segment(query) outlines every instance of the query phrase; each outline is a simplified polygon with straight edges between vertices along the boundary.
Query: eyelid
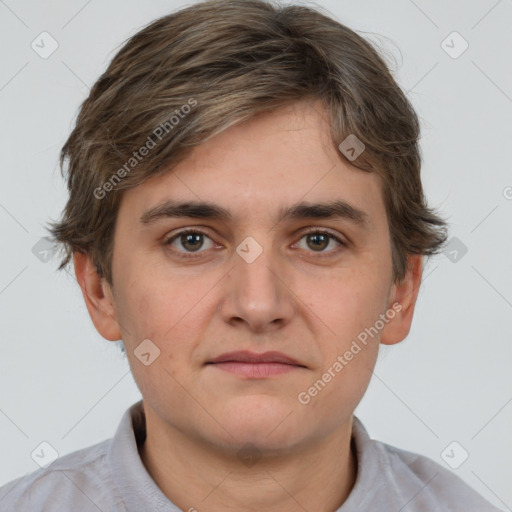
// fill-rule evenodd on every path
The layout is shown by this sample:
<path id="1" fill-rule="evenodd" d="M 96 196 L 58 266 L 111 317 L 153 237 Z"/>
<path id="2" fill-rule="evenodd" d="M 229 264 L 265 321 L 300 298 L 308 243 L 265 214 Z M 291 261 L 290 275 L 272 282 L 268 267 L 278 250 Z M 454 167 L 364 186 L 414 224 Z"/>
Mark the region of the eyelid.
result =
<path id="1" fill-rule="evenodd" d="M 329 228 L 319 227 L 312 227 L 307 229 L 306 227 L 307 231 L 300 231 L 302 237 L 308 234 L 313 234 L 317 233 L 322 234 L 329 234 L 330 236 L 341 244 L 348 245 L 348 240 L 337 232 L 334 231 Z"/>
<path id="2" fill-rule="evenodd" d="M 162 237 L 162 240 L 166 243 L 170 242 L 171 240 L 175 239 L 179 236 L 190 233 L 196 234 L 195 233 L 205 234 L 203 235 L 207 236 L 211 238 L 208 232 L 201 227 L 197 227 L 193 227 L 179 228 L 176 232 L 172 232 L 167 234 Z"/>

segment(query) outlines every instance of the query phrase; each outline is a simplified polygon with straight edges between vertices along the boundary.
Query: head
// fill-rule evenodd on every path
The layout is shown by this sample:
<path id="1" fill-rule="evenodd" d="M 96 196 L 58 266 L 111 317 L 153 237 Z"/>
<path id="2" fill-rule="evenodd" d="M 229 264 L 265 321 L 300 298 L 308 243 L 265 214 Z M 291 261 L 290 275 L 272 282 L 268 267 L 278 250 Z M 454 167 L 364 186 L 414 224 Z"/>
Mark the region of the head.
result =
<path id="1" fill-rule="evenodd" d="M 62 170 L 66 161 L 69 199 L 61 220 L 52 224 L 51 233 L 65 251 L 60 269 L 72 261 L 91 318 L 103 338 L 123 341 L 134 377 L 147 405 L 162 421 L 207 443 L 237 449 L 249 440 L 268 450 L 304 445 L 331 433 L 349 419 L 368 386 L 380 345 L 397 343 L 408 335 L 421 279 L 423 257 L 437 253 L 446 240 L 446 224 L 426 203 L 420 177 L 419 122 L 416 114 L 376 49 L 358 34 L 316 9 L 252 0 L 217 0 L 202 2 L 154 21 L 127 41 L 91 90 L 80 110 L 75 127 L 61 152 Z M 248 379 L 225 372 L 208 363 L 220 354 L 238 350 L 284 352 L 302 365 L 293 371 L 266 379 Z M 137 356 L 140 346 L 152 354 L 146 366 Z"/>

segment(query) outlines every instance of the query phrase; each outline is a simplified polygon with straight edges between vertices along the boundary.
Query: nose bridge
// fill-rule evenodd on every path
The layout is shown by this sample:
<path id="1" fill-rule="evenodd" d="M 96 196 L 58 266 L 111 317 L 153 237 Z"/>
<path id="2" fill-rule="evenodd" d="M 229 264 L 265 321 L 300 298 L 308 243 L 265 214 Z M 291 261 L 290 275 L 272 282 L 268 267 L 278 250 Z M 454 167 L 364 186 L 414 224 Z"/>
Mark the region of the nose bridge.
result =
<path id="1" fill-rule="evenodd" d="M 237 262 L 235 271 L 237 275 L 236 281 L 239 285 L 238 293 L 241 293 L 248 297 L 252 297 L 252 301 L 256 302 L 260 300 L 268 301 L 270 300 L 275 301 L 278 294 L 277 278 L 275 268 L 277 264 L 276 259 L 273 254 L 270 238 L 266 236 L 264 245 L 260 244 L 254 237 L 247 237 L 237 248 L 236 252 L 239 259 Z M 261 235 L 258 239 L 262 240 Z"/>
<path id="2" fill-rule="evenodd" d="M 229 287 L 225 300 L 223 313 L 227 322 L 235 318 L 242 319 L 254 329 L 260 329 L 279 320 L 283 322 L 293 314 L 293 306 L 289 292 L 284 284 L 287 280 L 280 274 L 284 271 L 279 258 L 274 252 L 269 236 L 265 237 L 261 235 L 259 239 L 262 243 L 258 242 L 255 237 L 248 237 L 242 241 L 236 249 L 235 264 L 230 272 Z"/>

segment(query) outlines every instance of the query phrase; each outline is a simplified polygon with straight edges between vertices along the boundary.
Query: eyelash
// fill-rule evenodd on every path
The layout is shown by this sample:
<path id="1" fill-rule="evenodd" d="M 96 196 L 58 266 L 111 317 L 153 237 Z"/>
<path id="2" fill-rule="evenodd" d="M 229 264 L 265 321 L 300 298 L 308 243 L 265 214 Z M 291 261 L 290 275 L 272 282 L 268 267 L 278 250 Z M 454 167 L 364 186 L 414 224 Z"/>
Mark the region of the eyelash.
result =
<path id="1" fill-rule="evenodd" d="M 328 235 L 329 238 L 339 243 L 340 247 L 327 252 L 326 256 L 322 253 L 325 251 L 318 252 L 318 257 L 323 258 L 330 257 L 347 247 L 347 245 L 335 235 L 329 231 L 328 231 L 315 228 L 301 234 L 299 241 L 306 236 L 314 234 Z M 189 228 L 190 229 L 185 229 L 171 236 L 164 241 L 164 246 L 169 246 L 177 239 L 182 236 L 192 234 L 201 234 L 211 239 L 211 237 L 205 232 L 199 229 L 195 229 Z M 200 257 L 202 252 L 206 252 L 200 250 L 196 253 L 186 253 L 172 249 L 180 257 L 187 259 L 194 259 Z M 308 251 L 313 253 L 316 251 Z"/>

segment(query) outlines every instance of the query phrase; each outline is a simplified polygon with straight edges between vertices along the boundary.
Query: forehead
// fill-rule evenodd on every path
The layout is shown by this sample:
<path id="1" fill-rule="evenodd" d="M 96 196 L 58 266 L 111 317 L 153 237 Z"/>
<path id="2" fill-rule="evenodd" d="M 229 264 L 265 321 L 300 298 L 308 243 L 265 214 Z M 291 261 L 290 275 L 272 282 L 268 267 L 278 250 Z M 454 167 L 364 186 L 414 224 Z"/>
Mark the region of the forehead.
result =
<path id="1" fill-rule="evenodd" d="M 322 103 L 303 101 L 274 111 L 262 114 L 229 128 L 195 148 L 190 155 L 167 173 L 151 179 L 125 193 L 121 207 L 129 214 L 139 214 L 137 221 L 168 201 L 216 204 L 224 214 L 223 220 L 232 220 L 241 215 L 254 218 L 264 213 L 274 218 L 283 217 L 290 207 L 299 203 L 331 203 L 341 201 L 370 220 L 384 213 L 379 176 L 356 168 L 342 159 L 331 139 L 327 113 Z"/>

